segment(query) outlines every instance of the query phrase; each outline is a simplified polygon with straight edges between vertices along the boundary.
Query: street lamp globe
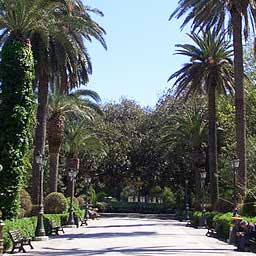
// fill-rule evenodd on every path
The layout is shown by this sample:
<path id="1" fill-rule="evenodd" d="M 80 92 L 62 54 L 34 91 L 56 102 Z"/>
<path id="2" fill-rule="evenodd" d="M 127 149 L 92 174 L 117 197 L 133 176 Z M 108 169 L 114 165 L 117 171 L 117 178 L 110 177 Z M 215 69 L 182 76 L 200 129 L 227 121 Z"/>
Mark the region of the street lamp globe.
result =
<path id="1" fill-rule="evenodd" d="M 231 161 L 231 165 L 232 169 L 234 169 L 238 168 L 240 163 L 240 159 L 236 157 L 234 157 Z"/>
<path id="2" fill-rule="evenodd" d="M 35 157 L 35 160 L 37 164 L 42 164 L 43 163 L 43 159 L 42 154 L 41 154 L 38 152 Z"/>
<path id="3" fill-rule="evenodd" d="M 85 175 L 85 183 L 88 184 L 91 182 L 91 177 L 87 175 L 86 177 Z"/>
<path id="4" fill-rule="evenodd" d="M 200 174 L 201 180 L 205 180 L 206 178 L 207 173 L 206 172 L 205 170 L 201 171 Z"/>
<path id="5" fill-rule="evenodd" d="M 3 167 L 0 163 L 0 171 L 4 170 L 3 169 Z"/>
<path id="6" fill-rule="evenodd" d="M 71 181 L 75 178 L 77 173 L 76 172 L 75 170 L 71 169 L 68 174 L 71 180 Z"/>

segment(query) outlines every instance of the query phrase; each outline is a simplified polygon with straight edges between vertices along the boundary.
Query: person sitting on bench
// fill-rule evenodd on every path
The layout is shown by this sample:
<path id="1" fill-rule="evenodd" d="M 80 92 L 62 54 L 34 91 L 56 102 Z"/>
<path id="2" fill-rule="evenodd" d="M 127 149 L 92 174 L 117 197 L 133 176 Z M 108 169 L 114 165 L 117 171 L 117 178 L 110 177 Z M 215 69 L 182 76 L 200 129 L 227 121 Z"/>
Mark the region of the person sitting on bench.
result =
<path id="1" fill-rule="evenodd" d="M 249 242 L 250 239 L 255 238 L 256 238 L 256 225 L 252 223 L 248 223 L 247 221 L 241 221 L 239 226 L 239 230 L 237 233 L 237 251 L 245 251 L 248 246 Z"/>

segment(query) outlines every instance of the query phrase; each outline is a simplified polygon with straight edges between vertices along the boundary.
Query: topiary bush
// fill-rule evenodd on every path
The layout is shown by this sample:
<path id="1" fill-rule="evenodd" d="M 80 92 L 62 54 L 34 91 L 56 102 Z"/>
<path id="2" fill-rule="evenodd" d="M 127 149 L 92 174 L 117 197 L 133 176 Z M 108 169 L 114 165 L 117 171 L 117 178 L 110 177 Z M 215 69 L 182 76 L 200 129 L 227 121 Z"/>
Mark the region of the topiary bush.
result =
<path id="1" fill-rule="evenodd" d="M 47 213 L 56 214 L 65 212 L 67 208 L 67 201 L 65 197 L 62 193 L 54 192 L 53 192 L 49 194 L 45 197 L 44 203 L 45 213 Z"/>
<path id="2" fill-rule="evenodd" d="M 32 204 L 31 197 L 28 192 L 24 189 L 23 188 L 20 192 L 20 199 L 21 209 L 23 210 L 24 214 L 24 216 L 29 216 L 31 212 L 32 208 Z"/>
<path id="3" fill-rule="evenodd" d="M 76 198 L 78 202 L 80 210 L 81 209 L 83 209 L 85 204 L 85 201 L 83 197 L 81 196 L 80 196 Z"/>

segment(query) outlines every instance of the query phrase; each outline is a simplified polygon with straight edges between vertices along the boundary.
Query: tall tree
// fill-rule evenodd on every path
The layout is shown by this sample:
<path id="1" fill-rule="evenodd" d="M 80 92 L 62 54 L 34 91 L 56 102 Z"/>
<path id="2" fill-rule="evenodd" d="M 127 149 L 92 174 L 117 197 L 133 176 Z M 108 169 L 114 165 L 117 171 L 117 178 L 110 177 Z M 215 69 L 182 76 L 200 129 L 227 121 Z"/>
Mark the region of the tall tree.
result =
<path id="1" fill-rule="evenodd" d="M 67 118 L 65 129 L 65 134 L 64 143 L 63 147 L 67 161 L 66 160 L 67 171 L 74 169 L 74 164 L 77 165 L 80 161 L 80 156 L 89 151 L 104 155 L 106 146 L 98 139 L 98 135 L 94 132 L 92 128 L 94 122 L 88 123 L 88 121 L 83 119 L 82 120 L 72 115 Z M 71 183 L 68 179 L 67 191 L 67 195 L 71 196 Z"/>
<path id="2" fill-rule="evenodd" d="M 89 74 L 92 72 L 92 65 L 85 45 L 85 41 L 92 41 L 93 38 L 100 42 L 106 50 L 106 44 L 104 38 L 105 32 L 103 28 L 90 17 L 89 13 L 94 13 L 103 16 L 103 13 L 98 10 L 86 6 L 79 0 L 53 0 L 57 3 L 61 3 L 58 9 L 53 9 L 54 18 L 58 21 L 55 25 L 49 32 L 48 42 L 42 39 L 39 34 L 35 34 L 32 38 L 33 51 L 37 61 L 37 65 L 38 97 L 37 124 L 35 134 L 35 144 L 34 157 L 39 152 L 44 155 L 46 132 L 47 106 L 48 102 L 48 87 L 49 83 L 53 84 L 61 89 L 62 93 L 67 94 L 71 89 L 87 83 Z M 33 164 L 32 191 L 32 197 L 35 204 L 38 200 L 38 176 L 39 168 L 34 159 Z"/>
<path id="3" fill-rule="evenodd" d="M 50 95 L 49 102 L 49 117 L 47 123 L 47 138 L 49 147 L 50 161 L 50 192 L 57 192 L 58 176 L 59 156 L 62 143 L 63 143 L 64 139 L 65 118 L 68 113 L 71 113 L 82 116 L 86 120 L 92 120 L 96 112 L 100 113 L 100 107 L 96 104 L 99 102 L 100 98 L 96 92 L 89 90 L 78 90 L 68 96 L 64 96 L 60 94 L 55 90 L 53 94 Z M 81 96 L 87 97 L 82 99 Z M 93 99 L 96 103 L 92 101 Z"/>
<path id="4" fill-rule="evenodd" d="M 196 184 L 196 195 L 197 202 L 201 202 L 200 197 L 201 193 L 200 188 L 201 185 L 200 180 L 200 170 L 206 167 L 205 151 L 207 143 L 207 123 L 205 119 L 205 108 L 204 100 L 195 97 L 195 99 L 191 99 L 189 106 L 184 106 L 184 110 L 177 113 L 172 114 L 172 122 L 161 129 L 162 135 L 161 144 L 162 148 L 167 146 L 174 150 L 178 143 L 182 148 L 187 147 L 190 153 L 191 163 L 190 165 L 194 179 L 192 183 Z M 188 161 L 190 160 L 186 159 Z"/>
<path id="5" fill-rule="evenodd" d="M 180 48 L 176 52 L 176 54 L 182 55 L 190 57 L 190 62 L 183 65 L 183 67 L 172 75 L 169 80 L 176 78 L 176 80 L 173 86 L 177 97 L 184 93 L 185 97 L 195 94 L 207 94 L 208 100 L 208 119 L 209 123 L 208 130 L 208 143 L 209 165 L 211 192 L 211 203 L 214 204 L 218 198 L 218 188 L 217 145 L 216 116 L 216 92 L 221 93 L 233 92 L 233 81 L 234 77 L 232 63 L 232 53 L 231 45 L 225 41 L 225 34 L 218 34 L 209 30 L 206 32 L 203 31 L 201 36 L 197 35 L 193 33 L 189 36 L 195 45 L 186 44 L 182 45 L 180 44 L 176 46 Z"/>
<path id="6" fill-rule="evenodd" d="M 196 1 L 192 0 L 180 0 L 177 8 L 173 13 L 170 18 L 175 17 L 179 18 L 185 14 L 188 14 L 181 27 L 183 27 L 192 21 L 192 31 L 204 28 L 207 30 L 213 28 L 221 30 L 228 26 L 228 29 L 232 31 L 233 38 L 234 56 L 235 97 L 236 115 L 236 137 L 237 139 L 236 152 L 240 162 L 238 174 L 239 178 L 239 183 L 242 184 L 240 191 L 241 197 L 245 196 L 247 177 L 246 154 L 246 126 L 244 96 L 244 88 L 243 79 L 244 75 L 243 56 L 243 50 L 242 39 L 243 35 L 242 30 L 244 30 L 244 38 L 247 39 L 250 26 L 250 22 L 254 31 L 256 27 L 255 23 L 256 19 L 256 0 L 200 0 Z"/>
<path id="7" fill-rule="evenodd" d="M 18 197 L 19 190 L 25 170 L 24 165 L 24 157 L 28 150 L 32 129 L 31 125 L 34 106 L 32 86 L 34 77 L 34 61 L 31 49 L 30 38 L 31 34 L 38 32 L 44 37 L 47 35 L 48 27 L 52 21 L 49 9 L 51 8 L 50 1 L 36 0 L 22 0 L 18 1 L 4 0 L 0 2 L 0 19 L 2 51 L 1 60 L 1 88 L 2 100 L 0 108 L 0 153 L 1 163 L 4 169 L 0 174 L 1 185 L 0 186 L 0 207 L 3 212 L 4 218 L 16 216 L 19 202 Z"/>

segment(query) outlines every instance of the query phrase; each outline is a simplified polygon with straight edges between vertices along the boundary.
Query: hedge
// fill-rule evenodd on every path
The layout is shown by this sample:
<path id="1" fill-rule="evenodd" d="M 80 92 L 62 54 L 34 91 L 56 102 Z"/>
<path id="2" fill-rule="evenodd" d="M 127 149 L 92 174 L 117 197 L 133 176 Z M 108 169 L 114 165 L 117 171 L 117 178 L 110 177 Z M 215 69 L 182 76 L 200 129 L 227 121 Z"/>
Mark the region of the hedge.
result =
<path id="1" fill-rule="evenodd" d="M 210 227 L 218 226 L 217 227 L 216 231 L 219 238 L 227 240 L 229 236 L 229 231 L 232 220 L 232 217 L 233 213 L 229 212 L 224 214 L 222 213 L 216 212 L 212 211 L 214 212 L 206 212 L 207 224 Z M 200 219 L 202 215 L 202 212 L 194 212 L 191 216 L 191 223 L 193 227 L 198 227 L 200 222 Z M 256 223 L 256 217 L 244 216 L 242 216 L 243 220 L 245 220 L 252 223 Z"/>
<path id="2" fill-rule="evenodd" d="M 174 213 L 175 211 L 174 209 L 164 204 L 149 203 L 131 202 L 111 202 L 111 206 L 110 204 L 107 208 L 106 206 L 105 212 L 118 213 L 133 213 L 158 214 L 162 213 L 163 214 Z"/>
<path id="3" fill-rule="evenodd" d="M 4 229 L 3 237 L 4 241 L 4 251 L 8 250 L 11 246 L 11 241 L 9 237 L 8 232 L 10 230 L 17 230 L 15 229 L 21 230 L 24 235 L 25 236 L 34 237 L 35 235 L 36 226 L 37 222 L 37 217 L 35 216 L 33 217 L 10 220 L 5 220 L 4 223 L 5 224 Z M 68 213 L 64 213 L 66 214 L 45 214 L 44 217 L 44 223 L 46 234 L 48 234 L 49 230 L 49 224 L 50 220 L 55 220 L 58 225 L 65 225 L 67 222 L 68 217 Z"/>

